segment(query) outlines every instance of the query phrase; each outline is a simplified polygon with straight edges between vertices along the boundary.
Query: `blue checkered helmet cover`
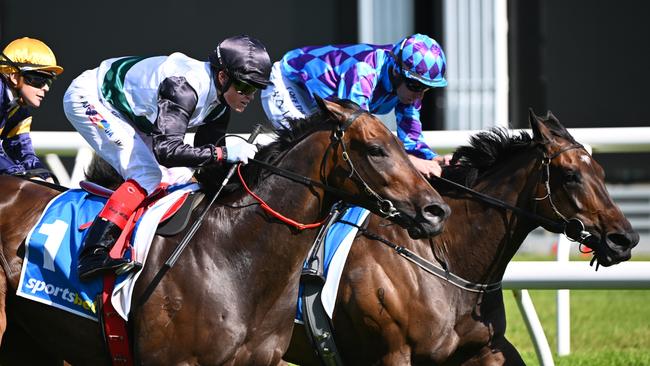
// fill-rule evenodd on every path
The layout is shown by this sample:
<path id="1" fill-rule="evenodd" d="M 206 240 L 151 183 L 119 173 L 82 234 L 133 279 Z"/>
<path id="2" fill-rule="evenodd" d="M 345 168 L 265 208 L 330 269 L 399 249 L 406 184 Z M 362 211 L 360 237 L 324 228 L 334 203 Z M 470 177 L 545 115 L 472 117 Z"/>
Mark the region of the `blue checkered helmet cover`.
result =
<path id="1" fill-rule="evenodd" d="M 418 81 L 430 87 L 444 87 L 448 84 L 445 78 L 446 64 L 446 58 L 442 49 L 438 43 L 433 39 L 425 35 L 419 34 L 415 34 L 402 40 L 394 45 L 392 52 L 396 57 L 402 74 L 407 77 Z"/>

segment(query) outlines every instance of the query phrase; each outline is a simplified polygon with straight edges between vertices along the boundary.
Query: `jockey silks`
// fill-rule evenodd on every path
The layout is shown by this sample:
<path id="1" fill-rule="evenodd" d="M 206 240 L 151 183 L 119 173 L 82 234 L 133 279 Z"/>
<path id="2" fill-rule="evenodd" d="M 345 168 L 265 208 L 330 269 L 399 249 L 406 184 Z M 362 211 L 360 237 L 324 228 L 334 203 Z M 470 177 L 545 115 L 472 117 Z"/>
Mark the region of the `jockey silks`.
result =
<path id="1" fill-rule="evenodd" d="M 45 167 L 36 155 L 34 151 L 29 133 L 31 129 L 32 117 L 27 108 L 19 105 L 16 97 L 7 84 L 4 79 L 0 77 L 0 143 L 0 174 L 8 174 L 12 175 L 25 172 L 26 170 L 39 169 L 45 169 Z M 48 173 L 43 173 L 40 177 L 45 179 L 51 175 Z"/>
<path id="2" fill-rule="evenodd" d="M 400 103 L 389 74 L 396 65 L 390 51 L 395 45 L 348 44 L 298 48 L 288 52 L 274 67 L 271 76 L 272 85 L 262 92 L 262 104 L 270 119 L 277 123 L 282 123 L 283 117 L 300 118 L 295 112 L 299 110 L 314 111 L 315 103 L 311 98 L 311 93 L 326 99 L 338 98 L 351 100 L 372 114 L 386 114 L 395 109 L 398 136 L 405 146 L 406 151 L 420 158 L 431 159 L 436 155 L 424 141 L 420 119 L 421 100 L 417 100 L 412 104 Z"/>
<path id="3" fill-rule="evenodd" d="M 192 114 L 189 119 L 188 128 L 199 126 L 219 104 L 216 88 L 213 81 L 209 63 L 192 59 L 181 53 L 174 53 L 169 56 L 145 57 L 124 57 L 105 60 L 99 66 L 97 70 L 97 83 L 100 95 L 116 109 L 132 118 L 138 127 L 150 133 L 151 126 L 146 126 L 146 121 L 151 125 L 156 121 L 158 113 L 158 94 L 160 85 L 167 77 L 182 76 L 195 92 L 198 98 Z"/>
<path id="4" fill-rule="evenodd" d="M 213 145 L 225 132 L 229 115 L 228 108 L 219 102 L 209 63 L 195 60 L 180 53 L 175 53 L 169 56 L 113 58 L 102 62 L 96 69 L 86 71 L 74 80 L 64 96 L 64 110 L 69 120 L 100 156 L 116 169 L 123 178 L 136 180 L 149 194 L 162 182 L 171 184 L 188 182 L 195 168 L 219 162 L 218 148 Z M 183 143 L 187 128 L 197 127 L 198 140 L 206 144 L 194 146 Z"/>

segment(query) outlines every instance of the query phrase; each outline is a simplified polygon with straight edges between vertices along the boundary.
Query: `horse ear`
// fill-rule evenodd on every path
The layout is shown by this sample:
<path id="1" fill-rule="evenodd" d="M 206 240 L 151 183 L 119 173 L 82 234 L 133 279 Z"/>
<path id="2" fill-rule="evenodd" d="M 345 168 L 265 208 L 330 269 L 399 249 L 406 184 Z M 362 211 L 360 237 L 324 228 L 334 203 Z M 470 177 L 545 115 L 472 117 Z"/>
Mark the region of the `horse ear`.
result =
<path id="1" fill-rule="evenodd" d="M 541 118 L 537 116 L 532 108 L 529 108 L 529 123 L 531 127 L 533 134 L 533 140 L 542 143 L 548 142 L 545 136 L 545 129 L 542 123 Z"/>
<path id="2" fill-rule="evenodd" d="M 329 101 L 318 96 L 314 94 L 315 99 L 317 104 L 322 112 L 331 118 L 338 121 L 342 121 L 346 119 L 349 113 L 350 112 L 346 112 L 344 107 L 336 103 Z"/>
<path id="3" fill-rule="evenodd" d="M 327 108 L 325 102 L 321 97 L 316 94 L 312 94 L 312 96 L 315 100 L 320 110 L 324 112 L 327 112 Z"/>
<path id="4" fill-rule="evenodd" d="M 555 137 L 561 135 L 557 133 L 557 126 L 561 126 L 558 121 L 549 110 L 545 117 L 537 116 L 531 108 L 529 108 L 529 120 L 533 134 L 533 140 L 543 144 L 546 144 L 550 142 L 555 142 Z"/>
<path id="5" fill-rule="evenodd" d="M 567 139 L 574 142 L 573 138 L 568 131 L 550 111 L 547 112 L 545 117 L 536 116 L 533 111 L 529 108 L 529 119 L 533 133 L 533 138 L 534 140 L 545 144 L 549 142 L 556 143 L 558 138 L 563 139 Z"/>

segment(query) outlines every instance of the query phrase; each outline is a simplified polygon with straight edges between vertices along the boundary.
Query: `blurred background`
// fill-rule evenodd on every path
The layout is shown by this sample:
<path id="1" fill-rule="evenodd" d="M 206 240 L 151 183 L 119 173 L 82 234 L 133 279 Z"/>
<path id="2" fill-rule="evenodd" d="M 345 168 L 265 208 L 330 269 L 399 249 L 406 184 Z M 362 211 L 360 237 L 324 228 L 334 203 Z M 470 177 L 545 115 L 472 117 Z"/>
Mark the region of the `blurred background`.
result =
<path id="1" fill-rule="evenodd" d="M 280 0 L 218 1 L 184 0 L 129 1 L 117 0 L 90 3 L 86 1 L 0 0 L 0 43 L 2 47 L 15 38 L 26 36 L 41 39 L 52 48 L 64 70 L 41 108 L 34 112 L 33 131 L 72 131 L 61 107 L 62 96 L 70 82 L 84 70 L 94 68 L 105 58 L 130 55 L 164 55 L 179 51 L 203 61 L 222 38 L 245 33 L 263 40 L 274 61 L 294 47 L 335 43 L 393 43 L 414 32 L 426 33 L 440 42 L 447 54 L 449 87 L 427 93 L 422 111 L 424 130 L 476 130 L 496 125 L 517 128 L 527 128 L 527 108 L 533 108 L 539 115 L 550 109 L 568 128 L 650 126 L 646 110 L 650 80 L 650 49 L 647 45 L 650 23 L 645 20 L 650 12 L 650 2 L 628 0 L 612 1 L 512 0 L 341 0 L 319 1 Z M 595 157 L 604 166 L 613 192 L 623 192 L 616 201 L 628 207 L 628 215 L 642 234 L 642 250 L 648 250 L 644 238 L 650 231 L 649 153 L 596 153 Z M 265 118 L 259 101 L 254 101 L 243 114 L 233 114 L 230 132 L 249 132 L 252 125 Z M 394 128 L 394 117 L 386 116 L 383 121 Z"/>

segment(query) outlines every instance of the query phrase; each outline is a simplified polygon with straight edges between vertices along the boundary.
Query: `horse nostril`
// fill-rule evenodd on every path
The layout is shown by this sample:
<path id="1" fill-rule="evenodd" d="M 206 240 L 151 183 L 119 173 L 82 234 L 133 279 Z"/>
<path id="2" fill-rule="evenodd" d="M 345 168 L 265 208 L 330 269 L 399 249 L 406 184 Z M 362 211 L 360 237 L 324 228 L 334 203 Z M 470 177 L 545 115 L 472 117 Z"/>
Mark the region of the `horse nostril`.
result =
<path id="1" fill-rule="evenodd" d="M 625 233 L 616 233 L 608 234 L 607 237 L 608 241 L 609 241 L 620 247 L 627 248 L 632 248 L 638 244 L 639 238 L 638 233 L 634 232 L 627 232 Z"/>
<path id="2" fill-rule="evenodd" d="M 437 204 L 432 204 L 434 205 L 429 205 L 423 208 L 423 212 L 424 216 L 433 216 L 439 220 L 442 221 L 446 219 L 449 216 L 450 210 L 449 206 L 442 204 L 443 205 Z"/>

